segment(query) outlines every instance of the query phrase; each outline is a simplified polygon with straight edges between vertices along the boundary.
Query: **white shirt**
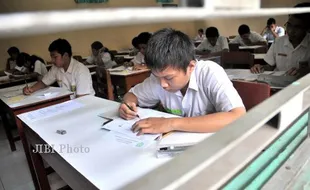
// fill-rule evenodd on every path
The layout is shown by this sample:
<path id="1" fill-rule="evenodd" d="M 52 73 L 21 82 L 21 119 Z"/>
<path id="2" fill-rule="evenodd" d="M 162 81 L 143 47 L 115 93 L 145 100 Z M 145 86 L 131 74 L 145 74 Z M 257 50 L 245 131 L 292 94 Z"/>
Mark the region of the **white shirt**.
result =
<path id="1" fill-rule="evenodd" d="M 259 34 L 255 32 L 251 31 L 249 36 L 249 40 L 253 43 L 260 42 L 265 42 L 266 40 Z M 243 41 L 243 40 L 240 35 L 236 36 L 230 43 L 234 43 L 239 44 L 242 46 L 246 46 L 246 45 Z"/>
<path id="2" fill-rule="evenodd" d="M 15 68 L 17 70 L 24 73 L 27 71 L 27 68 L 23 66 L 20 67 L 16 65 Z"/>
<path id="3" fill-rule="evenodd" d="M 133 62 L 135 64 L 144 64 L 145 63 L 144 56 L 141 52 L 138 52 L 136 56 L 134 57 L 135 58 L 130 61 Z"/>
<path id="4" fill-rule="evenodd" d="M 10 66 L 9 70 L 10 70 L 14 69 L 17 65 L 16 66 L 16 61 L 14 60 L 8 60 Z"/>
<path id="5" fill-rule="evenodd" d="M 65 72 L 63 68 L 59 68 L 55 66 L 52 66 L 52 67 L 47 74 L 43 77 L 42 82 L 46 85 L 48 86 L 52 84 L 57 81 L 58 85 L 63 88 L 67 88 L 70 92 L 72 88 L 72 86 L 76 86 L 76 94 L 79 95 L 83 95 L 88 94 L 93 95 L 95 94 L 92 83 L 92 80 L 89 69 L 83 64 L 72 58 L 69 66 L 66 72 Z"/>
<path id="6" fill-rule="evenodd" d="M 294 67 L 299 69 L 299 62 L 303 61 L 307 61 L 309 66 L 310 62 L 310 34 L 308 33 L 304 38 L 302 42 L 294 49 L 294 48 L 290 42 L 288 36 L 283 36 L 279 38 L 276 38 L 274 42 L 269 49 L 264 59 L 268 64 L 272 66 L 276 66 L 276 70 L 279 71 L 286 71 Z"/>
<path id="7" fill-rule="evenodd" d="M 216 46 L 212 46 L 208 40 L 209 39 L 205 39 L 196 49 L 201 51 L 208 50 L 212 52 L 210 53 L 220 52 L 224 50 L 225 49 L 229 49 L 228 42 L 227 38 L 222 36 L 219 36 L 215 45 Z"/>
<path id="8" fill-rule="evenodd" d="M 269 29 L 268 28 L 266 32 L 265 32 L 263 36 L 268 42 L 270 41 L 274 41 L 274 39 L 275 39 L 271 30 Z M 283 27 L 277 26 L 275 30 L 275 33 L 278 34 L 279 38 L 280 37 L 285 35 L 285 29 Z"/>
<path id="9" fill-rule="evenodd" d="M 34 65 L 34 72 L 35 72 L 43 76 L 48 72 L 46 67 L 45 64 L 38 60 L 37 60 Z"/>
<path id="10" fill-rule="evenodd" d="M 142 83 L 137 85 L 130 90 L 138 99 L 138 105 L 142 107 L 150 107 L 156 105 L 159 101 L 168 112 L 177 115 L 188 117 L 200 116 L 217 112 L 227 112 L 238 107 L 244 107 L 242 100 L 229 79 L 223 68 L 217 64 L 211 61 L 197 61 L 195 68 L 191 75 L 189 85 L 184 97 L 180 91 L 175 93 L 169 92 L 165 90 L 161 87 L 160 82 L 153 74 Z"/>
<path id="11" fill-rule="evenodd" d="M 194 39 L 194 41 L 202 41 L 206 39 L 206 36 L 204 34 L 201 36 L 198 34 Z"/>
<path id="12" fill-rule="evenodd" d="M 111 59 L 111 56 L 109 52 L 102 52 L 101 54 L 100 52 L 98 56 L 96 56 L 92 55 L 87 58 L 86 62 L 90 63 L 91 64 L 95 64 L 99 66 L 103 66 L 107 69 L 109 69 L 116 65 L 117 65 L 117 63 Z M 99 60 L 97 59 L 101 59 L 102 61 L 102 62 Z M 104 65 L 100 65 L 103 63 L 104 63 Z"/>

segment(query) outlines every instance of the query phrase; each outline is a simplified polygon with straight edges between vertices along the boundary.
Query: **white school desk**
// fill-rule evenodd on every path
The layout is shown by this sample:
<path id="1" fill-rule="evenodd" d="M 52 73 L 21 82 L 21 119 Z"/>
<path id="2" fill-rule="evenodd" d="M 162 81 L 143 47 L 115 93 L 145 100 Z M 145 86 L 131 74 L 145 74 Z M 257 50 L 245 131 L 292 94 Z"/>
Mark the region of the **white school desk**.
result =
<path id="1" fill-rule="evenodd" d="M 22 95 L 22 90 L 25 84 L 17 86 L 1 89 L 0 90 L 0 100 L 1 98 L 0 105 L 1 115 L 7 137 L 12 151 L 16 150 L 15 144 L 14 142 L 20 139 L 22 142 L 24 149 L 27 150 L 27 140 L 24 134 L 24 129 L 22 123 L 16 117 L 19 113 L 20 114 L 31 111 L 70 100 L 70 96 L 72 93 L 65 89 L 61 88 L 50 87 L 39 91 L 34 93 L 33 95 L 27 96 Z M 19 135 L 19 138 L 13 138 L 11 131 L 10 123 L 7 118 L 7 112 L 13 117 L 15 117 L 15 119 Z M 29 166 L 31 166 L 31 161 L 29 153 L 25 151 L 26 156 Z M 33 179 L 35 179 L 35 174 L 33 168 L 30 167 L 30 171 Z M 16 96 L 10 98 L 4 97 L 11 93 L 15 93 L 16 91 Z M 46 94 L 48 92 L 53 92 L 52 96 L 47 96 L 45 97 L 40 95 Z M 35 187 L 37 185 L 36 180 L 34 180 Z M 29 83 L 30 86 L 35 83 Z"/>
<path id="2" fill-rule="evenodd" d="M 120 66 L 113 69 L 109 69 L 111 77 L 112 83 L 115 85 L 119 86 L 123 86 L 126 92 L 128 92 L 129 91 L 131 87 L 142 82 L 148 77 L 149 77 L 151 73 L 149 69 L 140 70 L 134 71 L 126 69 L 125 68 L 124 66 Z M 118 72 L 113 72 L 116 71 Z"/>
<path id="3" fill-rule="evenodd" d="M 156 144 L 155 142 L 147 148 L 136 148 L 116 142 L 107 136 L 109 132 L 101 129 L 103 119 L 97 116 L 103 113 L 108 117 L 118 116 L 119 103 L 91 96 L 85 96 L 74 100 L 85 105 L 73 111 L 34 122 L 27 120 L 26 113 L 18 116 L 25 125 L 25 133 L 32 147 L 36 144 L 45 144 L 54 145 L 55 153 L 46 154 L 33 153 L 30 148 L 32 159 L 35 160 L 34 166 L 39 177 L 39 183 L 41 188 L 45 190 L 50 189 L 47 178 L 42 165 L 41 157 L 49 164 L 72 189 L 80 190 L 105 189 L 103 190 L 118 189 L 135 180 L 170 160 L 172 158 L 157 158 L 155 154 L 156 150 Z M 67 151 L 61 151 L 60 145 L 67 145 L 71 147 L 85 146 L 89 148 L 89 153 L 71 153 Z M 55 133 L 58 129 L 66 130 L 67 134 L 63 135 Z M 188 138 L 189 133 L 185 133 L 182 139 Z M 155 113 L 162 114 L 162 112 L 151 110 Z M 207 136 L 212 134 L 203 134 Z"/>
<path id="4" fill-rule="evenodd" d="M 252 46 L 239 46 L 239 49 L 242 50 L 247 50 L 248 49 L 249 50 L 253 50 L 261 47 L 265 47 L 262 45 L 254 45 Z"/>

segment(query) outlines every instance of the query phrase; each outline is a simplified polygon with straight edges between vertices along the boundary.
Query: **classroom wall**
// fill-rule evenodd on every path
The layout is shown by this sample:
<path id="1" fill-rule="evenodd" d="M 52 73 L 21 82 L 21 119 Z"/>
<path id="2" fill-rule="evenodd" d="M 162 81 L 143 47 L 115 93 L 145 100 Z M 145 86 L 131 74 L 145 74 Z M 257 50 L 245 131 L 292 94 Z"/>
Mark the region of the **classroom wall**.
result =
<path id="1" fill-rule="evenodd" d="M 266 23 L 267 17 L 258 17 L 260 18 L 224 19 L 218 19 L 202 21 L 182 22 L 176 22 L 153 24 L 134 25 L 117 27 L 99 28 L 79 31 L 58 33 L 54 34 L 4 39 L 0 39 L 0 60 L 3 60 L 0 64 L 0 70 L 4 69 L 5 65 L 5 61 L 8 56 L 6 52 L 7 48 L 11 46 L 16 46 L 20 48 L 20 50 L 32 54 L 36 54 L 49 61 L 48 45 L 54 40 L 58 38 L 66 38 L 72 45 L 74 54 L 84 56 L 89 55 L 90 51 L 89 45 L 94 41 L 98 40 L 111 49 L 119 49 L 131 47 L 131 39 L 139 33 L 143 31 L 148 31 L 153 32 L 164 27 L 170 27 L 181 30 L 189 35 L 189 36 L 194 37 L 198 28 L 205 28 L 209 26 L 217 26 L 221 34 L 227 36 L 236 34 L 239 25 L 245 23 L 249 24 L 252 30 L 259 32 L 262 30 Z M 72 0 L 11 0 L 7 1 L 0 1 L 0 13 L 4 13 L 25 11 L 73 9 L 107 7 L 135 7 L 160 6 L 153 0 L 111 0 L 105 4 L 77 4 Z M 297 0 L 262 0 L 262 7 L 290 7 L 301 1 Z M 287 16 L 283 16 L 279 17 L 275 17 L 280 25 L 283 25 L 286 21 Z M 174 0 L 176 4 L 179 0 Z"/>

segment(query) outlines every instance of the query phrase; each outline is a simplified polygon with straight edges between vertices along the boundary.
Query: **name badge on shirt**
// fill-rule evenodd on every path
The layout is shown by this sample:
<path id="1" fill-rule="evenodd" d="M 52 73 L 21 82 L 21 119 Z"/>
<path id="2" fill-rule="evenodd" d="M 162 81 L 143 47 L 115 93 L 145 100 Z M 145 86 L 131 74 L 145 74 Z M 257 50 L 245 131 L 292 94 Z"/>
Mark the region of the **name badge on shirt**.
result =
<path id="1" fill-rule="evenodd" d="M 278 53 L 278 56 L 282 56 L 287 57 L 287 54 L 283 53 Z"/>

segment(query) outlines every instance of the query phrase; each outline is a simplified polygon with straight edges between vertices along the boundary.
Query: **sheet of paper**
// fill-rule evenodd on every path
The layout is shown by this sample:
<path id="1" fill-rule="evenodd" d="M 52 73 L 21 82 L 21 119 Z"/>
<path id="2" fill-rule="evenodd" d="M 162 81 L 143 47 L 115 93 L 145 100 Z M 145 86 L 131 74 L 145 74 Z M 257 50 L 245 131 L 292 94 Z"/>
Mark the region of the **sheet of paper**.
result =
<path id="1" fill-rule="evenodd" d="M 41 95 L 37 95 L 38 98 L 42 99 L 54 97 L 58 95 L 60 93 L 58 92 L 49 92 L 45 93 Z"/>
<path id="2" fill-rule="evenodd" d="M 252 81 L 257 80 L 259 74 L 255 74 L 251 73 L 249 69 L 226 69 L 225 71 L 227 74 L 230 80 L 238 80 L 236 79 L 243 80 Z"/>
<path id="3" fill-rule="evenodd" d="M 118 132 L 111 131 L 104 137 L 112 140 L 110 141 L 114 141 L 120 144 L 121 144 L 132 147 L 137 148 L 145 148 L 154 143 L 154 141 L 153 139 L 149 140 L 142 140 L 138 138 L 133 138 Z"/>
<path id="4" fill-rule="evenodd" d="M 197 133 L 179 132 L 171 132 L 173 133 L 169 133 L 161 139 L 159 144 L 157 145 L 160 146 L 168 146 L 175 145 L 184 146 L 196 144 L 202 141 L 208 137 L 209 137 L 214 134 L 212 133 Z"/>
<path id="5" fill-rule="evenodd" d="M 7 98 L 11 98 L 16 96 L 23 95 L 23 94 L 22 90 L 14 90 L 16 91 L 11 91 L 4 94 L 2 95 Z"/>
<path id="6" fill-rule="evenodd" d="M 24 100 L 26 97 L 23 95 L 18 95 L 20 96 L 16 96 L 8 98 L 8 104 L 15 104 L 19 102 L 20 101 Z"/>
<path id="7" fill-rule="evenodd" d="M 26 113 L 26 117 L 28 120 L 33 122 L 36 121 L 50 117 L 58 115 L 62 113 L 64 113 L 80 108 L 84 106 L 84 105 L 76 101 L 72 100 L 70 101 L 69 101 L 59 104 L 44 108 L 30 112 Z"/>

